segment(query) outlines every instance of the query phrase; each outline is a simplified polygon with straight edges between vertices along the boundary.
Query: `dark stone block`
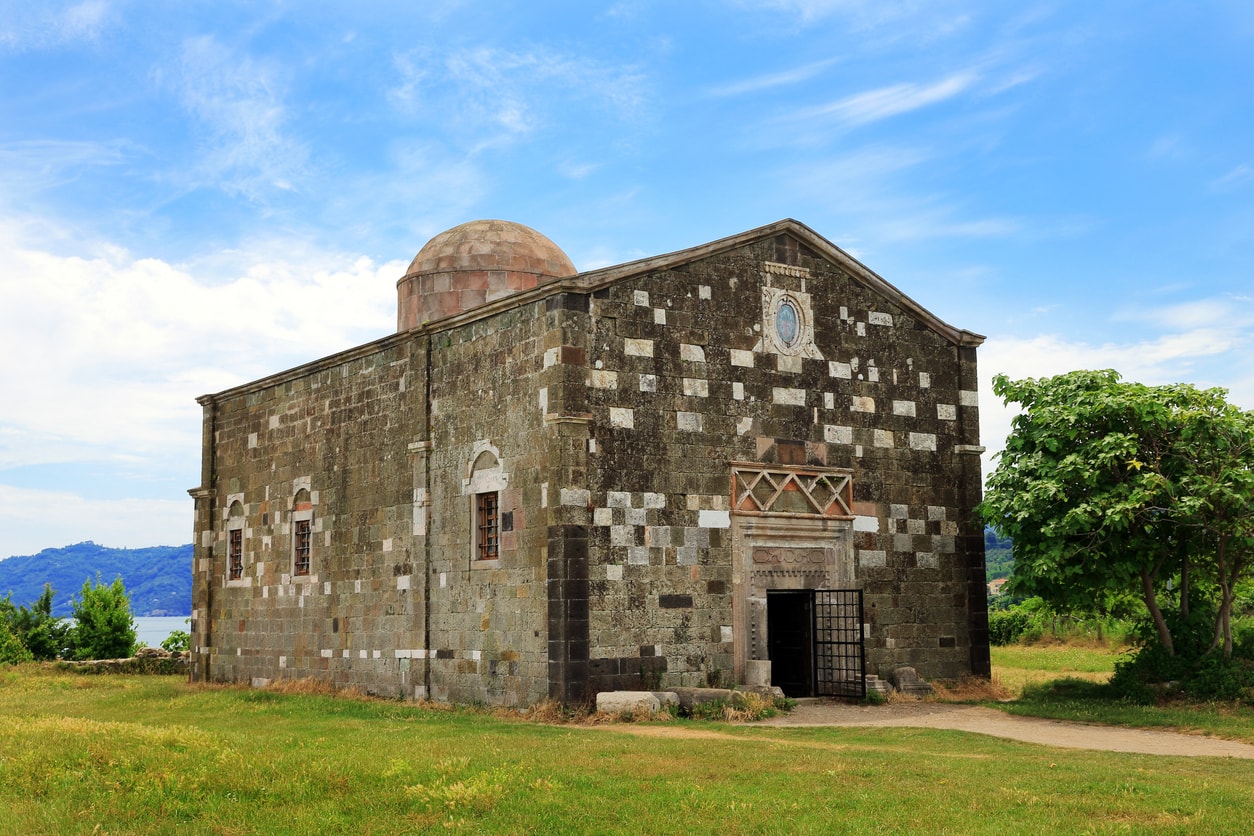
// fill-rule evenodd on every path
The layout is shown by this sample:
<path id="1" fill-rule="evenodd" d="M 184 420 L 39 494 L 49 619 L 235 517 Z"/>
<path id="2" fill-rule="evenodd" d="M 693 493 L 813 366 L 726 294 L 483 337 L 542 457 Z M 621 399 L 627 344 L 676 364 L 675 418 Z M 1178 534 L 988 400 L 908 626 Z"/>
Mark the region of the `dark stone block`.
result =
<path id="1" fill-rule="evenodd" d="M 589 309 L 589 298 L 587 294 L 569 293 L 560 293 L 546 298 L 545 303 L 546 313 L 558 310 L 566 310 L 587 313 Z"/>
<path id="2" fill-rule="evenodd" d="M 664 608 L 676 609 L 689 608 L 693 608 L 693 599 L 691 595 L 681 594 L 665 594 L 659 596 L 659 607 Z"/>

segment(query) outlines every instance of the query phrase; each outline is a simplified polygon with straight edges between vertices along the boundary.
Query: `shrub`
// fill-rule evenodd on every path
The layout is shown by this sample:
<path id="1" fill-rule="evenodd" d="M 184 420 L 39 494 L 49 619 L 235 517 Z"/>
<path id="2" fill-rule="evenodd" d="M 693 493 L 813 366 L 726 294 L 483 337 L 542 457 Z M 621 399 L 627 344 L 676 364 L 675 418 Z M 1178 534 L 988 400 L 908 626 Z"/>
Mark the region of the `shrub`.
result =
<path id="1" fill-rule="evenodd" d="M 31 661 L 33 657 L 18 637 L 12 631 L 6 618 L 0 616 L 0 664 L 17 664 L 22 662 Z"/>
<path id="2" fill-rule="evenodd" d="M 173 630 L 160 644 L 161 648 L 172 653 L 179 652 L 187 652 L 190 648 L 190 635 L 187 631 L 179 630 Z"/>
<path id="3" fill-rule="evenodd" d="M 130 611 L 129 600 L 121 578 L 106 586 L 97 578 L 94 583 L 89 579 L 85 581 L 80 598 L 73 601 L 73 615 L 75 624 L 71 631 L 71 643 L 74 658 L 82 660 L 125 658 L 133 654 L 136 641 L 136 633 Z"/>

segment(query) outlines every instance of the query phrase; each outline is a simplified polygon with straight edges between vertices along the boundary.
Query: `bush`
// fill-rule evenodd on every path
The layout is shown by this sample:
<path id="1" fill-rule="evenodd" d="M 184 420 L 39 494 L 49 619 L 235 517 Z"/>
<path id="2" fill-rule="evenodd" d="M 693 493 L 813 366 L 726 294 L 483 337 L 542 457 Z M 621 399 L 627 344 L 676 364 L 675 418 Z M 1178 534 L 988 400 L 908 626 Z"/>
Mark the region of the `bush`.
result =
<path id="1" fill-rule="evenodd" d="M 172 653 L 189 651 L 190 646 L 190 635 L 187 631 L 179 630 L 173 630 L 160 644 L 161 648 Z"/>
<path id="2" fill-rule="evenodd" d="M 990 643 L 995 646 L 1003 646 L 1015 643 L 1022 637 L 1032 623 L 1031 614 L 1021 609 L 1015 608 L 1007 610 L 989 611 L 988 618 Z"/>
<path id="3" fill-rule="evenodd" d="M 136 642 L 136 633 L 130 611 L 129 600 L 121 576 L 108 586 L 101 584 L 98 576 L 94 583 L 89 579 L 84 584 L 80 599 L 73 601 L 73 615 L 75 622 L 70 635 L 74 659 L 81 660 L 128 658 L 133 654 Z"/>
<path id="4" fill-rule="evenodd" d="M 0 664 L 16 664 L 31 661 L 33 657 L 18 637 L 12 631 L 6 618 L 0 616 Z"/>

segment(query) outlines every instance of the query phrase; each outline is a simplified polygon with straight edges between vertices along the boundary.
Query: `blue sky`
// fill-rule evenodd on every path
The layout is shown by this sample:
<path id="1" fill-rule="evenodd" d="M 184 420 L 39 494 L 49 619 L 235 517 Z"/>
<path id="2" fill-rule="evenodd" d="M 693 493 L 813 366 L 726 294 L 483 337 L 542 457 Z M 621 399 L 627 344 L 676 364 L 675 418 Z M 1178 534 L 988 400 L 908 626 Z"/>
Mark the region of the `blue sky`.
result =
<path id="1" fill-rule="evenodd" d="M 502 217 L 540 229 L 583 270 L 694 245 L 790 216 L 810 225 L 952 324 L 989 336 L 980 356 L 983 379 L 1113 367 L 1132 380 L 1224 386 L 1241 406 L 1254 409 L 1254 11 L 1249 2 L 1017 2 L 825 0 L 578 2 L 0 2 L 0 557 L 91 539 L 115 547 L 190 542 L 193 486 L 199 483 L 200 410 L 194 398 L 385 335 L 395 329 L 395 281 L 428 237 L 471 218 Z M 999 449 L 1010 417 L 983 384 L 984 444 Z"/>

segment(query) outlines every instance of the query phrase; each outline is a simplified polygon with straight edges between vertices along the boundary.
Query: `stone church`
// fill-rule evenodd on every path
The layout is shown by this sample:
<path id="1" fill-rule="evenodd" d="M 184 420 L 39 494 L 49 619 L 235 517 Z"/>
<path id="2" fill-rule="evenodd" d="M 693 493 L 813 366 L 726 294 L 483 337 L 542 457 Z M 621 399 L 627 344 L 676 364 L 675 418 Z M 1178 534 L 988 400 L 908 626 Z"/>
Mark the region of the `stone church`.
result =
<path id="1" fill-rule="evenodd" d="M 396 334 L 199 400 L 203 408 L 202 480 L 195 497 L 192 676 L 197 681 L 266 683 L 277 678 L 309 678 L 381 695 L 522 706 L 546 698 L 580 702 L 601 691 L 771 682 L 793 696 L 864 693 L 865 679 L 907 664 L 927 679 L 989 674 L 983 531 L 972 515 L 981 490 L 976 351 L 983 338 L 942 321 L 855 259 L 799 222 L 786 220 L 670 254 L 580 273 L 551 240 L 520 224 L 489 220 L 456 226 L 426 243 L 399 282 Z"/>

